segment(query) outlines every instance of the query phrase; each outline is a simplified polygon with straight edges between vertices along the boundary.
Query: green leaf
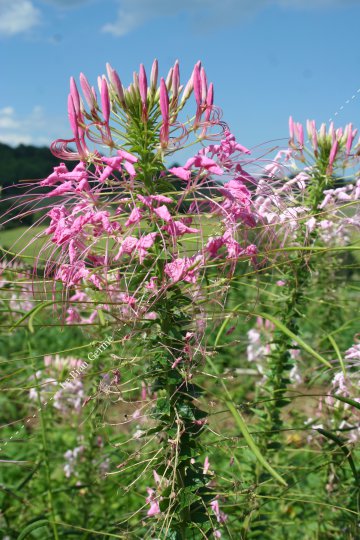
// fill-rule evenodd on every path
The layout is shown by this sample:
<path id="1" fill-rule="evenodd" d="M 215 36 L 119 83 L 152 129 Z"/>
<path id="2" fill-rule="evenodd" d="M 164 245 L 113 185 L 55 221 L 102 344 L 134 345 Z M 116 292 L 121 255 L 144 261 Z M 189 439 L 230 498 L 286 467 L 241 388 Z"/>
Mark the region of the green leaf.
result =
<path id="1" fill-rule="evenodd" d="M 341 353 L 337 344 L 335 340 L 331 334 L 327 335 L 328 339 L 332 345 L 336 353 L 340 364 L 344 375 L 346 375 L 346 372 L 344 362 Z"/>
<path id="2" fill-rule="evenodd" d="M 349 398 L 335 394 L 331 396 L 360 410 L 360 403 L 350 398 Z"/>
<path id="3" fill-rule="evenodd" d="M 30 332 L 33 333 L 34 331 L 33 324 L 33 320 L 36 314 L 46 307 L 47 307 L 54 304 L 54 301 L 48 301 L 40 304 L 36 306 L 22 317 L 11 327 L 10 331 L 12 331 L 17 327 L 25 320 L 29 317 L 29 321 L 28 324 Z"/>
<path id="4" fill-rule="evenodd" d="M 337 444 L 346 457 L 348 461 L 354 477 L 357 487 L 360 487 L 358 483 L 359 477 L 357 471 L 351 452 L 344 443 L 347 441 L 343 439 L 326 430 L 319 428 L 315 429 L 321 434 L 327 438 L 331 440 Z"/>
<path id="5" fill-rule="evenodd" d="M 247 444 L 261 465 L 280 483 L 285 486 L 287 486 L 286 482 L 272 467 L 266 460 L 260 451 L 250 433 L 248 430 L 246 423 L 244 419 L 240 413 L 230 401 L 225 401 L 226 405 L 233 416 Z"/>
<path id="6" fill-rule="evenodd" d="M 265 313 L 255 313 L 254 315 L 259 316 L 272 322 L 279 330 L 292 339 L 303 349 L 326 366 L 331 369 L 332 367 L 330 363 L 318 353 L 309 345 L 305 342 L 298 336 L 291 331 L 286 326 L 273 316 L 269 314 Z"/>
<path id="7" fill-rule="evenodd" d="M 232 401 L 231 396 L 227 388 L 222 379 L 220 379 L 227 398 L 225 399 L 225 403 L 235 420 L 247 444 L 261 465 L 280 483 L 285 486 L 287 486 L 287 484 L 283 478 L 274 470 L 261 453 L 250 433 L 247 428 L 246 423 L 239 411 L 235 407 Z M 217 368 L 209 357 L 207 357 L 207 362 L 210 364 L 214 371 L 218 374 L 218 370 Z"/>
<path id="8" fill-rule="evenodd" d="M 180 510 L 184 508 L 189 507 L 191 504 L 200 499 L 200 498 L 201 497 L 192 491 L 193 487 L 187 487 L 182 489 L 181 489 L 178 496 L 179 508 Z"/>
<path id="9" fill-rule="evenodd" d="M 48 525 L 49 521 L 45 519 L 44 519 L 36 521 L 30 524 L 22 530 L 22 531 L 18 537 L 17 540 L 22 540 L 28 536 L 31 532 L 35 530 Z"/>

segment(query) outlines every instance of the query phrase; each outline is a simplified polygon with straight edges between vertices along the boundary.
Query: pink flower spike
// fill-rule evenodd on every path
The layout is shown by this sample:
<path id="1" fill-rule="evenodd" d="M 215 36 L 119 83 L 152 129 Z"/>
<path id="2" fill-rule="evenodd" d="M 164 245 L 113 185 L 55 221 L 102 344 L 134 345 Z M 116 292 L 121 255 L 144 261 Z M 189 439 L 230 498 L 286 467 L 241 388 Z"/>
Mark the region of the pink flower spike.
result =
<path id="1" fill-rule="evenodd" d="M 158 61 L 159 60 L 155 59 L 152 65 L 152 67 L 150 79 L 150 85 L 152 93 L 155 94 L 157 89 L 158 73 Z"/>
<path id="2" fill-rule="evenodd" d="M 105 123 L 107 124 L 109 123 L 110 115 L 110 103 L 108 86 L 107 82 L 105 78 L 103 78 L 101 82 L 101 97 L 102 111 Z"/>

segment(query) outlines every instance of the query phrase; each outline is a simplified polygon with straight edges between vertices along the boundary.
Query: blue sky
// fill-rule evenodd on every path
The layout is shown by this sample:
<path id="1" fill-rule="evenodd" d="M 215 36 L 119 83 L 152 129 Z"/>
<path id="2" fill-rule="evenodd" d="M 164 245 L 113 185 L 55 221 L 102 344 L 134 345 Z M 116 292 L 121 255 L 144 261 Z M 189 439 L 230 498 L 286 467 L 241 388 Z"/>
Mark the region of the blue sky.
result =
<path id="1" fill-rule="evenodd" d="M 95 85 L 97 74 L 104 73 L 107 60 L 117 69 L 124 83 L 129 84 L 133 71 L 142 62 L 150 69 L 153 58 L 159 58 L 161 72 L 165 74 L 177 57 L 180 61 L 183 80 L 187 80 L 196 61 L 201 59 L 215 88 L 215 103 L 224 110 L 224 117 L 242 144 L 252 146 L 273 139 L 287 137 L 288 116 L 292 114 L 299 121 L 314 117 L 319 123 L 334 118 L 338 126 L 350 121 L 360 127 L 360 50 L 358 44 L 358 27 L 360 19 L 360 0 L 183 0 L 179 2 L 172 0 L 0 0 L 0 54 L 2 70 L 0 84 L 0 141 L 15 145 L 21 142 L 47 146 L 54 138 L 65 138 L 71 134 L 67 122 L 66 102 L 69 77 L 83 71 Z"/>

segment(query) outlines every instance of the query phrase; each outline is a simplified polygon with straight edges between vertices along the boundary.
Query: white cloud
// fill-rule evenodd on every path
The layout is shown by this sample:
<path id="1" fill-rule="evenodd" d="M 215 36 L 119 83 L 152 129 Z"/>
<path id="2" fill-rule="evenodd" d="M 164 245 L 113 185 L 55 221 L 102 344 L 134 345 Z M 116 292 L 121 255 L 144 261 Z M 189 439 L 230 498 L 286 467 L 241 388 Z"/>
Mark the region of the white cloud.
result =
<path id="1" fill-rule="evenodd" d="M 19 117 L 13 107 L 8 106 L 4 108 L 0 109 L 0 142 L 15 146 L 19 144 L 26 144 L 43 145 L 48 146 L 55 138 L 55 134 L 51 132 L 51 126 L 55 124 L 58 128 L 58 123 L 51 121 L 45 116 L 44 111 L 41 106 L 35 106 L 29 114 L 24 117 Z"/>
<path id="2" fill-rule="evenodd" d="M 45 3 L 54 5 L 61 8 L 71 8 L 88 2 L 91 0 L 43 0 Z"/>
<path id="3" fill-rule="evenodd" d="M 204 29 L 208 25 L 213 28 L 226 24 L 236 23 L 270 5 L 279 6 L 285 8 L 310 9 L 323 8 L 335 6 L 342 7 L 358 3 L 359 0 L 307 0 L 183 0 L 179 2 L 172 0 L 119 0 L 119 7 L 116 19 L 103 26 L 102 30 L 118 37 L 124 36 L 145 23 L 161 17 L 173 17 L 183 14 L 189 15 L 195 26 Z"/>
<path id="4" fill-rule="evenodd" d="M 11 36 L 28 31 L 35 26 L 39 24 L 40 20 L 40 11 L 36 8 L 34 6 L 30 0 L 0 0 L 0 35 Z"/>

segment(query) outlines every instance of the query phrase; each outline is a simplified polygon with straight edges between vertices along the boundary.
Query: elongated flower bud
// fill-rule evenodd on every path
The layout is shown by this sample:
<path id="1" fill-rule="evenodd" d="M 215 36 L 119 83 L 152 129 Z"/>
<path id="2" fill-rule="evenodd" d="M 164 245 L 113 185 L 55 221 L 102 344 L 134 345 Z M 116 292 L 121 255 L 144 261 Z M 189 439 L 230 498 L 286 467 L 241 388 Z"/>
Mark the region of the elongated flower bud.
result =
<path id="1" fill-rule="evenodd" d="M 164 122 L 168 122 L 169 118 L 169 99 L 167 87 L 164 79 L 162 78 L 161 77 L 160 86 L 160 108 L 163 119 Z"/>
<path id="2" fill-rule="evenodd" d="M 198 64 L 196 64 L 194 68 L 193 75 L 193 80 L 194 94 L 197 105 L 200 106 L 201 104 L 201 97 L 202 99 L 201 92 L 201 85 L 200 70 Z"/>
<path id="3" fill-rule="evenodd" d="M 174 69 L 172 66 L 169 71 L 166 80 L 166 86 L 168 91 L 170 91 L 171 90 L 173 74 Z"/>
<path id="4" fill-rule="evenodd" d="M 352 145 L 354 140 L 357 133 L 357 129 L 353 130 L 352 128 L 352 124 L 350 123 L 348 127 L 348 134 L 346 142 L 346 153 L 348 156 L 351 152 Z"/>
<path id="5" fill-rule="evenodd" d="M 139 77 L 137 72 L 133 72 L 133 88 L 136 90 L 134 91 L 139 91 Z"/>
<path id="6" fill-rule="evenodd" d="M 80 83 L 82 90 L 84 96 L 87 103 L 91 110 L 95 109 L 97 104 L 96 100 L 94 99 L 94 95 L 92 91 L 91 87 L 86 76 L 82 73 L 80 73 Z"/>
<path id="7" fill-rule="evenodd" d="M 323 143 L 326 137 L 326 124 L 324 123 L 323 122 L 320 128 L 319 135 L 319 137 Z"/>
<path id="8" fill-rule="evenodd" d="M 206 73 L 203 67 L 200 71 L 201 87 L 201 100 L 202 104 L 206 103 L 207 93 L 207 80 Z"/>
<path id="9" fill-rule="evenodd" d="M 186 85 L 183 92 L 181 100 L 181 106 L 183 106 L 187 100 L 188 100 L 192 93 L 194 88 L 193 83 L 193 77 L 191 76 Z"/>
<path id="10" fill-rule="evenodd" d="M 152 66 L 150 82 L 150 86 L 152 94 L 155 94 L 157 89 L 158 73 L 158 61 L 159 60 L 155 59 Z"/>
<path id="11" fill-rule="evenodd" d="M 109 78 L 110 82 L 114 92 L 120 103 L 123 108 L 126 108 L 126 105 L 124 91 L 120 78 L 116 70 L 112 69 L 110 65 Z"/>
<path id="12" fill-rule="evenodd" d="M 148 90 L 146 72 L 144 67 L 142 63 L 140 66 L 139 75 L 139 88 L 141 100 L 142 102 L 143 118 L 145 121 L 145 119 L 147 115 L 147 88 Z"/>
<path id="13" fill-rule="evenodd" d="M 295 133 L 297 137 L 300 148 L 303 148 L 304 146 L 304 132 L 303 127 L 301 123 L 296 123 L 295 126 Z"/>
<path id="14" fill-rule="evenodd" d="M 178 60 L 176 60 L 173 71 L 172 84 L 172 94 L 173 92 L 172 100 L 175 101 L 178 97 L 179 94 L 180 78 L 179 64 Z"/>
<path id="15" fill-rule="evenodd" d="M 73 98 L 71 92 L 68 96 L 68 115 L 71 128 L 75 138 L 76 140 L 79 136 L 79 134 L 77 120 L 77 116 L 74 104 Z"/>
<path id="16" fill-rule="evenodd" d="M 333 165 L 338 151 L 339 145 L 338 140 L 337 142 L 336 138 L 332 145 L 329 157 L 329 167 L 331 171 Z"/>
<path id="17" fill-rule="evenodd" d="M 294 122 L 292 116 L 290 116 L 289 119 L 289 130 L 290 142 L 293 142 L 294 140 Z"/>
<path id="18" fill-rule="evenodd" d="M 72 97 L 73 102 L 76 114 L 79 114 L 80 110 L 80 98 L 76 83 L 73 77 L 71 77 L 70 80 L 70 93 Z"/>
<path id="19" fill-rule="evenodd" d="M 163 124 L 160 131 L 160 142 L 162 147 L 166 147 L 169 139 L 169 98 L 165 80 L 161 77 L 160 86 L 160 108 L 163 121 Z"/>
<path id="20" fill-rule="evenodd" d="M 102 82 L 102 77 L 98 76 L 97 79 L 98 89 L 101 96 Z"/>
<path id="21" fill-rule="evenodd" d="M 102 111 L 105 123 L 107 124 L 109 123 L 110 115 L 110 103 L 108 85 L 106 80 L 103 76 L 101 87 L 101 99 Z"/>
<path id="22" fill-rule="evenodd" d="M 214 89 L 213 84 L 212 82 L 209 86 L 207 93 L 206 99 L 206 103 L 205 122 L 209 122 L 211 116 L 212 108 L 214 100 Z M 204 131 L 203 136 L 205 136 L 206 132 L 207 131 Z"/>
<path id="23" fill-rule="evenodd" d="M 207 107 L 212 107 L 212 106 L 214 102 L 214 87 L 213 83 L 210 83 L 208 90 L 206 99 L 206 103 Z"/>

